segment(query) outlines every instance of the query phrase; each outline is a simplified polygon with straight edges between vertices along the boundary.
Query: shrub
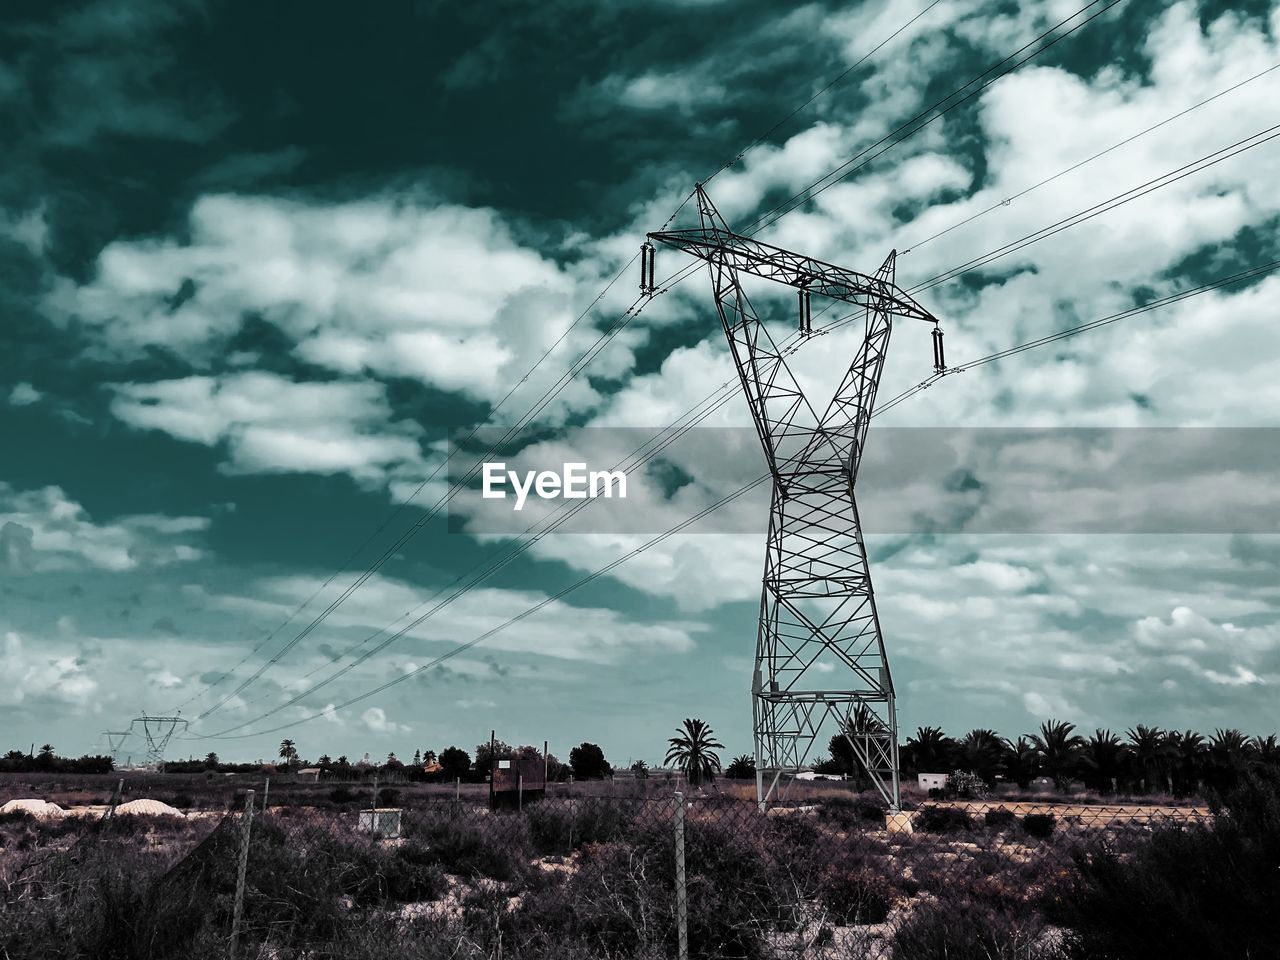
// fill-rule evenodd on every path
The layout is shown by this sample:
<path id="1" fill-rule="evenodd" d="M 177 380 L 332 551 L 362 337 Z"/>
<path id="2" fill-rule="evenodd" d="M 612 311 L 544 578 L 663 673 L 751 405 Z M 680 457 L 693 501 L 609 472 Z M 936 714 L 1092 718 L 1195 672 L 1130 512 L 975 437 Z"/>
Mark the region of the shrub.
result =
<path id="1" fill-rule="evenodd" d="M 630 831 L 631 823 L 624 804 L 593 798 L 561 802 L 545 800 L 529 807 L 526 815 L 530 840 L 535 851 L 542 855 L 567 854 L 588 844 L 611 842 L 622 838 Z"/>
<path id="2" fill-rule="evenodd" d="M 972 829 L 973 824 L 970 814 L 965 810 L 951 807 L 939 806 L 925 806 L 919 812 L 916 819 L 916 826 L 925 831 L 939 833 L 947 833 Z"/>
<path id="3" fill-rule="evenodd" d="M 895 934 L 893 956 L 918 960 L 1050 960 L 1055 957 L 1054 949 L 1042 945 L 1043 925 L 1038 918 L 1023 911 L 1011 913 L 965 899 L 946 899 L 918 905 Z"/>
<path id="4" fill-rule="evenodd" d="M 507 816 L 485 819 L 482 826 L 474 822 L 453 817 L 446 817 L 427 821 L 423 826 L 422 837 L 435 860 L 449 873 L 471 877 L 482 876 L 505 881 L 514 879 L 526 871 L 529 854 L 528 828 L 523 818 Z"/>
<path id="5" fill-rule="evenodd" d="M 1016 816 L 1014 812 L 1004 807 L 995 808 L 987 810 L 984 816 L 985 824 L 989 827 L 1000 829 L 1010 826 L 1016 821 Z"/>
<path id="6" fill-rule="evenodd" d="M 898 896 L 892 884 L 884 877 L 861 868 L 835 867 L 824 876 L 820 890 L 820 900 L 838 923 L 842 925 L 880 923 L 886 919 Z"/>
<path id="7" fill-rule="evenodd" d="M 1185 956 L 1206 960 L 1273 955 L 1280 938 L 1280 868 L 1280 770 L 1244 775 L 1240 787 L 1225 799 L 1225 811 L 1210 825 L 1169 826 L 1158 829 L 1126 856 L 1105 848 L 1079 857 L 1080 872 L 1077 882 L 1050 905 L 1051 918 L 1074 930 L 1067 949 L 1071 958 L 1120 957 L 1132 960 Z"/>
<path id="8" fill-rule="evenodd" d="M 339 785 L 328 793 L 329 800 L 334 803 L 341 804 L 347 804 L 359 801 L 361 798 L 361 794 L 345 785 Z"/>
<path id="9" fill-rule="evenodd" d="M 1027 834 L 1038 839 L 1046 839 L 1052 836 L 1056 823 L 1056 816 L 1051 813 L 1031 813 L 1023 817 L 1023 827 Z"/>
<path id="10" fill-rule="evenodd" d="M 448 891 L 449 883 L 431 851 L 417 843 L 406 843 L 395 849 L 383 867 L 387 896 L 392 900 L 402 902 L 418 902 L 435 900 Z"/>
<path id="11" fill-rule="evenodd" d="M 818 842 L 820 834 L 813 820 L 802 812 L 797 811 L 783 816 L 769 817 L 767 824 L 767 832 L 772 840 L 793 847 L 810 848 Z"/>
<path id="12" fill-rule="evenodd" d="M 967 799 L 980 799 L 985 797 L 988 791 L 987 786 L 980 776 L 972 772 L 957 770 L 952 773 L 948 781 L 948 789 L 953 795 Z"/>
<path id="13" fill-rule="evenodd" d="M 401 794 L 400 790 L 390 787 L 386 787 L 379 790 L 377 794 L 376 804 L 380 807 L 393 807 L 397 806 L 400 800 Z"/>

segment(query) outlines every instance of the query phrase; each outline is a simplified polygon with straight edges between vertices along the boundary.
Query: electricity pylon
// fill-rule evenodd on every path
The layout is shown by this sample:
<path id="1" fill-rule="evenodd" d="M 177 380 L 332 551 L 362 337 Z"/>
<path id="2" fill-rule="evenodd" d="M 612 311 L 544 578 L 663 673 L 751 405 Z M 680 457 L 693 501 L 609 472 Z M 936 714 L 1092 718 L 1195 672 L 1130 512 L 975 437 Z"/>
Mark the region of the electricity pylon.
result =
<path id="1" fill-rule="evenodd" d="M 189 722 L 179 716 L 150 716 L 144 713 L 140 717 L 132 720 L 131 729 L 139 726 L 147 745 L 147 764 L 158 769 L 163 769 L 165 748 L 180 725 L 185 729 Z"/>
<path id="2" fill-rule="evenodd" d="M 876 608 L 854 489 L 894 315 L 934 323 L 934 367 L 944 369 L 939 321 L 895 284 L 895 251 L 871 277 L 733 233 L 699 185 L 696 190 L 701 227 L 648 234 L 650 239 L 679 249 L 708 262 L 717 308 L 774 482 L 753 679 L 753 715 L 758 801 L 763 806 L 779 795 L 782 773 L 798 771 L 808 759 L 827 719 L 833 719 L 884 800 L 896 811 L 900 800 L 895 692 Z M 863 344 L 822 416 L 818 417 L 742 288 L 739 274 L 750 274 L 797 288 L 801 337 L 811 334 L 811 296 L 816 294 L 865 309 Z M 647 241 L 641 257 L 643 292 L 655 292 L 652 244 Z"/>
<path id="3" fill-rule="evenodd" d="M 130 730 L 123 731 L 104 731 L 103 735 L 106 739 L 113 765 L 118 766 L 119 755 L 123 749 L 123 745 L 132 734 Z"/>

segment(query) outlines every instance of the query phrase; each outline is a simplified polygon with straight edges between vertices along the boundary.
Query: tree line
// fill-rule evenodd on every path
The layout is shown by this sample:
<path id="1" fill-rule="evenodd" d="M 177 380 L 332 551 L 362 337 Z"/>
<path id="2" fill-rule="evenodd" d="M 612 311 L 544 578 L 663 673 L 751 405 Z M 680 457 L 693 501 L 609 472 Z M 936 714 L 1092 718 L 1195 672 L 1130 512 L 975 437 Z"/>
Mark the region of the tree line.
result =
<path id="1" fill-rule="evenodd" d="M 1207 737 L 1193 730 L 1170 730 L 1139 724 L 1119 734 L 1102 727 L 1085 736 L 1070 722 L 1053 719 L 1043 722 L 1037 731 L 1009 739 L 983 727 L 955 739 L 936 726 L 919 727 L 900 749 L 900 767 L 907 774 L 968 772 L 993 787 L 1000 779 L 1026 789 L 1037 777 L 1049 778 L 1061 792 L 1076 782 L 1100 794 L 1129 793 L 1166 793 L 1181 797 L 1233 790 L 1244 771 L 1259 767 L 1280 768 L 1280 743 L 1275 735 L 1250 737 L 1235 729 L 1219 729 Z M 845 737 L 837 735 L 830 744 L 831 759 L 819 764 L 825 772 L 854 773 L 853 753 Z"/>

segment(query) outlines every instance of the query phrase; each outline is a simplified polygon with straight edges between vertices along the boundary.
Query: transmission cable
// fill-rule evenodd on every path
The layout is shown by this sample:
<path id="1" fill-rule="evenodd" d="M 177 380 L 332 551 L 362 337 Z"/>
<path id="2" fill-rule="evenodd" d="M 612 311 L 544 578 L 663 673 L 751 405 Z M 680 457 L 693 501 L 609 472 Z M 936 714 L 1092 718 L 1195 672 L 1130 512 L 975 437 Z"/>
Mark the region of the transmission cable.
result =
<path id="1" fill-rule="evenodd" d="M 765 229 L 802 204 L 811 200 L 867 165 L 946 114 L 972 99 L 993 83 L 1016 70 L 1117 5 L 1124 0 L 1093 0 L 1044 32 L 1011 54 L 989 67 L 956 90 L 936 102 L 791 197 L 757 217 L 745 234 L 750 236 Z M 989 75 L 1066 24 L 1103 2 L 1107 4 L 1061 34 L 1033 51 L 993 77 Z M 942 108 L 952 98 L 979 81 L 980 85 L 966 95 Z M 871 153 L 884 144 L 884 149 Z"/>
<path id="2" fill-rule="evenodd" d="M 771 478 L 766 473 L 664 532 L 502 623 L 436 657 L 415 669 L 338 704 L 328 706 L 323 710 L 285 724 L 252 733 L 229 735 L 205 735 L 199 739 L 243 739 L 267 735 L 303 724 L 354 705 L 421 674 L 464 652 L 602 576 L 629 560 L 687 528 L 711 513 L 755 489 Z M 950 373 L 958 373 L 1141 314 L 1196 296 L 1262 276 L 1280 269 L 1280 260 L 1275 260 L 1166 297 L 997 352 L 951 368 Z M 870 417 L 877 417 L 947 374 L 940 373 L 874 410 Z"/>
<path id="3" fill-rule="evenodd" d="M 1026 196 L 1032 192 L 1057 180 L 1110 153 L 1133 142 L 1150 133 L 1226 95 L 1236 91 L 1248 84 L 1280 68 L 1279 62 L 1166 118 L 1151 126 L 1059 171 L 1051 176 L 1021 190 L 952 225 L 908 246 L 899 253 L 904 256 L 935 240 L 971 223 Z"/>
<path id="4" fill-rule="evenodd" d="M 296 608 L 262 641 L 232 667 L 203 689 L 187 699 L 181 706 L 185 706 L 222 683 L 269 644 L 274 637 L 321 594 L 404 510 L 439 473 L 443 466 L 442 462 L 418 486 L 346 560 L 306 599 Z M 422 526 L 436 515 L 444 504 L 438 503 L 427 515 L 412 526 L 408 535 L 400 538 L 378 559 L 370 570 L 345 590 L 338 599 L 272 658 L 240 687 L 201 714 L 202 718 L 214 712 L 245 689 L 275 663 L 299 641 L 327 618 L 330 612 L 343 602 L 410 539 Z M 745 148 L 715 171 L 704 183 L 708 182 L 725 169 L 744 157 L 748 151 L 762 142 L 867 61 L 872 56 L 937 6 L 942 0 L 934 0 L 931 4 L 895 30 L 853 64 L 826 84 L 808 99 L 756 138 Z M 586 316 L 625 272 L 631 268 L 639 257 L 638 252 L 616 273 L 601 292 L 543 354 L 525 374 L 490 411 L 486 420 L 493 416 Z M 556 384 L 553 394 L 543 402 L 515 428 L 496 444 L 495 448 L 510 439 L 511 434 L 531 422 L 576 375 L 576 371 Z M 666 229 L 693 196 L 691 191 L 682 201 L 664 223 L 661 229 Z M 683 271 L 663 282 L 668 288 L 681 281 L 693 271 Z M 470 442 L 484 425 L 484 421 L 474 427 L 463 443 Z M 645 305 L 640 302 L 627 312 L 633 317 Z M 596 351 L 582 365 L 586 365 L 600 351 Z M 613 339 L 611 335 L 605 344 Z"/>
<path id="5" fill-rule="evenodd" d="M 1280 123 L 1261 131 L 1088 208 L 965 263 L 913 286 L 908 292 L 913 293 L 926 291 L 939 284 L 962 276 L 1018 251 L 1033 243 L 1054 235 L 1217 164 L 1280 137 Z"/>
<path id="6" fill-rule="evenodd" d="M 1181 167 L 1171 172 L 1125 192 L 1043 229 L 988 253 L 911 288 L 909 292 L 914 293 L 958 277 L 970 271 L 1055 234 L 1100 215 L 1124 203 L 1174 182 L 1228 158 L 1273 139 L 1280 134 L 1272 131 L 1280 129 L 1277 125 Z M 373 652 L 378 652 L 388 644 L 428 618 L 440 609 L 471 589 L 481 580 L 515 559 L 514 554 L 454 595 L 443 601 L 405 630 L 397 633 L 376 647 Z M 318 624 L 352 592 L 376 572 L 387 558 L 395 553 L 416 531 L 416 526 L 390 548 L 379 563 L 373 567 L 332 604 L 312 625 Z M 288 644 L 252 676 L 245 680 L 238 689 L 196 719 L 203 719 L 232 697 L 252 683 L 299 641 L 310 632 L 310 628 Z M 668 279 L 677 278 L 677 282 L 699 267 L 699 263 L 695 261 L 683 269 L 671 275 Z M 827 334 L 852 320 L 852 315 L 819 330 L 818 334 Z M 460 483 L 468 483 L 478 472 L 478 463 Z M 448 502 L 461 489 L 461 485 L 454 487 L 441 502 Z M 936 375 L 917 387 L 924 389 L 942 375 Z M 888 409 L 906 397 L 898 397 L 881 408 Z M 342 674 L 367 659 L 367 654 L 360 660 L 344 669 Z M 360 646 L 376 638 L 376 634 L 362 642 Z M 663 293 L 671 287 L 664 281 Z M 469 575 L 470 571 L 457 578 L 462 579 Z M 590 501 L 586 501 L 578 507 L 583 507 Z M 434 515 L 433 511 L 426 519 Z M 335 676 L 324 682 L 330 682 Z M 496 443 L 490 452 L 497 447 Z"/>

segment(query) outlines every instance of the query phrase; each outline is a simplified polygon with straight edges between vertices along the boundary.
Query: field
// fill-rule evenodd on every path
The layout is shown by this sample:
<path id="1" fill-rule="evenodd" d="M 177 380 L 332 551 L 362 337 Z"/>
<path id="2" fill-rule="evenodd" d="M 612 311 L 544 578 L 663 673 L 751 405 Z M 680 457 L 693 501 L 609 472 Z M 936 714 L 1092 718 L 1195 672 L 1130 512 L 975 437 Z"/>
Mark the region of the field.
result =
<path id="1" fill-rule="evenodd" d="M 880 804 L 839 784 L 809 784 L 787 804 L 762 815 L 737 783 L 676 802 L 663 780 L 567 785 L 519 812 L 489 812 L 485 785 L 391 784 L 382 804 L 403 811 L 397 836 L 380 837 L 358 830 L 358 812 L 372 801 L 372 786 L 272 781 L 270 806 L 245 822 L 244 791 L 265 786 L 254 776 L 175 777 L 149 774 L 128 776 L 124 798 L 147 796 L 185 808 L 185 817 L 103 817 L 116 777 L 15 777 L 0 781 L 0 802 L 16 795 L 45 797 L 84 815 L 45 820 L 13 815 L 0 822 L 0 956 L 21 957 L 227 957 L 240 858 L 246 856 L 239 955 L 249 957 L 652 958 L 678 956 L 682 890 L 689 956 L 709 958 L 1046 958 L 1069 958 L 1082 897 L 1082 865 L 1104 861 L 1122 865 L 1164 835 L 1212 836 L 1215 821 L 1203 805 L 1062 803 L 1059 798 L 939 803 L 913 799 L 912 832 L 889 831 Z"/>

